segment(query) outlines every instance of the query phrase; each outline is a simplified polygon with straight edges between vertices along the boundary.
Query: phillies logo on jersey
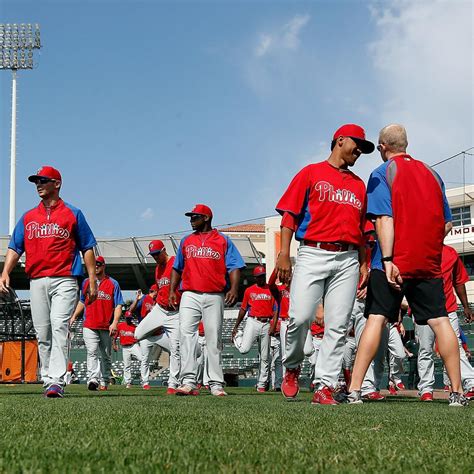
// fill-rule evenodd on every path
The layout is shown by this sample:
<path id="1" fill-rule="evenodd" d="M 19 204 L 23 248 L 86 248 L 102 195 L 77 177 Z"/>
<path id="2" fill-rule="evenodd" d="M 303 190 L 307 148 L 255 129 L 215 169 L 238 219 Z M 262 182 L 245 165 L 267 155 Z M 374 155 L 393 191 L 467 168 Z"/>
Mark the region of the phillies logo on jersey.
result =
<path id="1" fill-rule="evenodd" d="M 157 284 L 159 288 L 170 285 L 170 279 L 167 277 L 163 277 L 157 281 Z"/>
<path id="2" fill-rule="evenodd" d="M 250 297 L 252 300 L 269 300 L 272 298 L 269 294 L 261 293 L 252 293 L 251 292 Z"/>
<path id="3" fill-rule="evenodd" d="M 215 259 L 216 260 L 220 259 L 221 257 L 220 253 L 210 247 L 198 247 L 194 245 L 189 245 L 191 246 L 186 247 L 186 257 L 189 258 Z"/>
<path id="4" fill-rule="evenodd" d="M 282 297 L 287 298 L 291 297 L 290 296 L 290 295 L 289 291 L 285 289 L 286 290 L 282 290 L 281 293 Z"/>
<path id="5" fill-rule="evenodd" d="M 39 223 L 32 221 L 26 225 L 25 229 L 27 232 L 27 238 L 31 240 L 35 238 L 44 238 L 55 237 L 63 239 L 67 239 L 71 236 L 68 230 L 59 226 L 58 224 L 52 223 L 39 224 Z"/>
<path id="6" fill-rule="evenodd" d="M 97 298 L 103 300 L 110 300 L 112 299 L 111 295 L 110 295 L 105 292 L 101 290 L 99 290 L 98 293 Z"/>
<path id="7" fill-rule="evenodd" d="M 357 198 L 355 194 L 349 190 L 345 189 L 336 189 L 329 183 L 325 181 L 318 181 L 315 186 L 315 190 L 319 192 L 319 201 L 326 201 L 338 203 L 343 204 L 348 204 L 354 207 L 360 211 L 362 207 L 361 201 Z"/>
<path id="8" fill-rule="evenodd" d="M 134 331 L 126 330 L 121 330 L 119 335 L 123 337 L 129 337 L 133 338 L 135 334 L 134 335 Z"/>

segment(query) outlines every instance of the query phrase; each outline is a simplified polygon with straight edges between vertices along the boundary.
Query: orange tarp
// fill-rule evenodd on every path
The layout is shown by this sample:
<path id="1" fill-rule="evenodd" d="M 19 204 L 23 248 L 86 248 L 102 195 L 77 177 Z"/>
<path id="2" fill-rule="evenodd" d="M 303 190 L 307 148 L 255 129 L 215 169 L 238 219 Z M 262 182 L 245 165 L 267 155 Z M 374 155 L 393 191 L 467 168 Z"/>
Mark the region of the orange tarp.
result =
<path id="1" fill-rule="evenodd" d="M 0 381 L 6 382 L 7 381 L 21 381 L 21 341 L 10 341 L 0 344 Z M 30 382 L 37 382 L 38 352 L 37 341 L 25 341 L 25 381 Z"/>

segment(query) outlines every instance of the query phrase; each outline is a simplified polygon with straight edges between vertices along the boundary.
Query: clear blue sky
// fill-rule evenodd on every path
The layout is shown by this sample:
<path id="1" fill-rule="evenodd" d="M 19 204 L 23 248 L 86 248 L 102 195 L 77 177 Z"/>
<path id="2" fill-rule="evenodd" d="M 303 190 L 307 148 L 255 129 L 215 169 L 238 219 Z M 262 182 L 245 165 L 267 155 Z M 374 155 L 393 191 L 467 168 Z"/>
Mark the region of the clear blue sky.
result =
<path id="1" fill-rule="evenodd" d="M 0 17 L 4 23 L 38 22 L 41 26 L 43 46 L 35 70 L 18 73 L 18 216 L 37 202 L 34 186 L 25 178 L 45 163 L 58 167 L 64 176 L 62 197 L 83 210 L 97 237 L 145 235 L 188 229 L 188 222 L 183 214 L 199 201 L 214 208 L 214 224 L 229 223 L 274 213 L 274 205 L 297 170 L 307 163 L 327 158 L 332 134 L 343 122 L 359 122 L 375 142 L 379 128 L 393 121 L 407 124 L 411 153 L 431 164 L 473 145 L 473 89 L 472 2 L 345 1 L 279 2 L 63 1 L 5 1 L 0 1 Z M 8 214 L 11 79 L 8 71 L 1 71 L 0 82 L 0 233 L 7 234 Z M 354 169 L 365 179 L 380 162 L 376 153 L 361 158 Z M 440 170 L 450 187 L 461 181 L 459 159 Z M 467 158 L 467 181 L 473 181 L 472 157 Z"/>

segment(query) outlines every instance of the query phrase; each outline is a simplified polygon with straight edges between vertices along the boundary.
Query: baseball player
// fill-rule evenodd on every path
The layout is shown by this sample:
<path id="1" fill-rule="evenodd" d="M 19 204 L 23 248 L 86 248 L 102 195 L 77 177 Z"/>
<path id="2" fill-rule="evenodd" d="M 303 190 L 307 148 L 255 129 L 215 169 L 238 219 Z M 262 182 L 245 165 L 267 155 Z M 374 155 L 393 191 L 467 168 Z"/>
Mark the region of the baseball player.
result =
<path id="1" fill-rule="evenodd" d="M 310 389 L 314 391 L 315 383 L 315 371 L 322 340 L 324 336 L 324 323 L 321 319 L 317 319 L 319 323 L 316 320 L 312 322 L 307 337 L 305 344 L 304 351 L 305 356 L 309 358 L 310 363 L 311 367 L 310 378 Z M 318 306 L 317 314 L 323 315 L 323 306 L 322 304 Z"/>
<path id="2" fill-rule="evenodd" d="M 118 351 L 117 339 L 122 347 L 122 352 L 124 367 L 124 382 L 127 389 L 132 388 L 132 372 L 131 374 L 132 357 L 141 362 L 142 356 L 140 346 L 135 336 L 136 327 L 133 323 L 133 317 L 131 311 L 125 311 L 125 321 L 120 322 L 117 327 L 117 331 L 114 340 L 114 350 Z"/>
<path id="3" fill-rule="evenodd" d="M 365 221 L 366 195 L 364 182 L 349 170 L 362 153 L 371 153 L 374 149 L 374 144 L 366 140 L 363 128 L 353 124 L 346 124 L 339 128 L 333 136 L 330 156 L 326 161 L 306 166 L 295 176 L 277 205 L 276 210 L 282 215 L 281 230 L 281 249 L 276 265 L 279 280 L 286 284 L 291 276 L 290 245 L 293 234 L 300 243 L 290 291 L 290 320 L 288 328 L 285 362 L 286 371 L 282 387 L 283 395 L 290 400 L 297 396 L 299 389 L 298 378 L 304 355 L 303 349 L 307 333 L 319 303 L 324 299 L 325 323 L 325 332 L 315 370 L 316 389 L 312 404 L 337 404 L 333 397 L 333 393 L 341 367 L 344 348 L 344 340 L 356 293 L 358 281 L 364 286 L 367 279 L 367 269 L 363 236 Z"/>
<path id="4" fill-rule="evenodd" d="M 281 392 L 281 385 L 283 376 L 282 367 L 282 352 L 280 336 L 280 321 L 278 321 L 275 331 L 272 334 L 270 338 L 270 377 L 269 382 L 271 382 L 271 386 L 274 392 Z"/>
<path id="5" fill-rule="evenodd" d="M 396 395 L 398 390 L 405 390 L 405 386 L 401 379 L 404 372 L 403 363 L 406 357 L 405 350 L 401 336 L 401 332 L 405 332 L 401 320 L 394 324 L 390 324 L 388 344 L 388 362 L 390 375 L 389 378 L 389 391 L 392 395 Z"/>
<path id="6" fill-rule="evenodd" d="M 181 385 L 177 391 L 177 395 L 195 395 L 199 393 L 196 389 L 197 385 L 197 371 L 196 356 L 198 340 L 198 321 L 203 320 L 206 338 L 209 384 L 212 396 L 227 396 L 223 389 L 224 379 L 221 363 L 222 339 L 222 330 L 224 303 L 232 305 L 237 301 L 241 269 L 245 267 L 242 257 L 233 243 L 229 238 L 212 228 L 212 210 L 204 204 L 197 204 L 192 211 L 185 213 L 189 218 L 194 232 L 182 239 L 173 267 L 171 281 L 169 303 L 171 307 L 177 308 L 178 300 L 177 290 L 179 283 L 182 293 L 180 312 Z"/>
<path id="7" fill-rule="evenodd" d="M 406 153 L 408 143 L 405 129 L 400 125 L 389 125 L 380 131 L 378 148 L 384 163 L 371 174 L 368 185 L 368 217 L 375 220 L 378 241 L 373 256 L 365 313 L 368 318 L 357 352 L 348 399 L 348 403 L 362 403 L 360 389 L 365 374 L 379 347 L 382 331 L 387 322 L 393 323 L 398 320 L 401 302 L 405 295 L 418 324 L 431 326 L 438 340 L 440 352 L 453 385 L 453 391 L 450 395 L 450 406 L 465 406 L 468 402 L 462 393 L 458 341 L 447 316 L 441 269 L 441 257 L 444 237 L 452 227 L 450 210 L 444 191 L 444 185 L 440 177 L 429 167 Z"/>
<path id="8" fill-rule="evenodd" d="M 139 341 L 140 349 L 142 354 L 141 365 L 141 372 L 142 386 L 144 390 L 150 390 L 149 378 L 150 376 L 150 363 L 157 358 L 157 352 L 158 346 L 170 353 L 170 339 L 168 334 L 163 327 L 158 327 L 152 331 L 141 331 L 140 336 L 143 336 Z M 149 293 L 144 297 L 138 289 L 136 299 L 129 308 L 131 312 L 137 311 L 141 321 L 139 327 L 155 307 L 158 293 L 158 286 L 154 283 L 150 288 Z M 137 337 L 138 326 L 134 336 Z"/>
<path id="9" fill-rule="evenodd" d="M 245 354 L 250 351 L 255 341 L 258 341 L 259 361 L 259 372 L 257 386 L 257 391 L 261 393 L 266 391 L 270 373 L 270 324 L 273 318 L 277 318 L 277 306 L 274 298 L 266 281 L 266 271 L 264 266 L 257 266 L 253 271 L 253 275 L 256 283 L 245 290 L 242 304 L 235 324 L 232 333 L 232 339 L 235 346 L 241 354 Z M 248 317 L 245 326 L 244 331 L 239 331 L 239 326 L 248 311 Z"/>
<path id="10" fill-rule="evenodd" d="M 163 328 L 169 341 L 170 355 L 168 388 L 166 393 L 169 395 L 175 394 L 179 383 L 180 362 L 179 345 L 179 310 L 169 306 L 169 293 L 172 268 L 176 257 L 169 257 L 166 251 L 164 243 L 160 240 L 153 240 L 149 245 L 149 253 L 154 259 L 157 264 L 155 271 L 155 278 L 157 290 L 157 294 L 155 299 L 156 303 L 147 315 L 138 326 L 136 332 L 136 336 L 138 340 L 142 340 L 155 333 L 158 328 Z M 177 294 L 176 308 L 179 308 L 180 293 Z"/>
<path id="11" fill-rule="evenodd" d="M 443 245 L 441 265 L 446 303 L 446 308 L 451 326 L 456 334 L 460 353 L 462 383 L 466 392 L 464 396 L 469 400 L 474 399 L 474 370 L 461 345 L 459 321 L 457 315 L 457 304 L 455 293 L 457 294 L 463 306 L 467 320 L 472 320 L 472 312 L 469 306 L 465 287 L 465 283 L 469 281 L 469 277 L 459 256 L 453 247 Z M 433 347 L 435 338 L 435 334 L 429 326 L 417 325 L 417 332 L 419 340 L 418 371 L 420 378 L 418 388 L 421 401 L 432 401 L 434 384 L 435 380 L 434 375 Z"/>
<path id="12" fill-rule="evenodd" d="M 78 288 L 78 278 L 82 276 L 81 251 L 91 283 L 89 287 L 88 303 L 92 303 L 97 298 L 97 286 L 95 280 L 95 259 L 93 251 L 96 241 L 81 211 L 62 200 L 59 195 L 62 182 L 61 173 L 51 166 L 43 166 L 37 173 L 29 177 L 29 181 L 34 183 L 41 201 L 38 206 L 28 211 L 21 217 L 14 230 L 7 252 L 0 282 L 0 291 L 7 292 L 10 284 L 10 274 L 24 252 L 26 256 L 25 271 L 30 280 L 30 292 L 32 319 L 37 336 L 42 379 L 46 398 L 62 398 L 64 394 L 64 378 L 67 370 L 68 352 L 68 324 L 77 302 Z"/>
<path id="13" fill-rule="evenodd" d="M 70 321 L 70 326 L 84 311 L 83 336 L 87 353 L 88 389 L 94 391 L 98 389 L 106 391 L 110 382 L 112 337 L 116 335 L 118 322 L 122 314 L 122 307 L 124 303 L 120 287 L 117 281 L 105 274 L 105 258 L 99 255 L 96 259 L 96 277 L 98 292 L 97 299 L 92 303 L 88 304 L 88 290 L 90 286 L 90 279 L 84 280 L 80 299 Z"/>

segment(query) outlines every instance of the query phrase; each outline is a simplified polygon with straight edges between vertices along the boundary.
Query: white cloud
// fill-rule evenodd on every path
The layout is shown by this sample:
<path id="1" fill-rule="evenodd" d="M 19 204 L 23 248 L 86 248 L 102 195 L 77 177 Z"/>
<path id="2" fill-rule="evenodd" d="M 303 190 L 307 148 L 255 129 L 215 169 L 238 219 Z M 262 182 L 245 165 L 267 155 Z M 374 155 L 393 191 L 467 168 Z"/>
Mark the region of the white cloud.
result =
<path id="1" fill-rule="evenodd" d="M 140 218 L 143 220 L 151 220 L 154 216 L 154 212 L 152 208 L 147 208 L 140 214 Z"/>
<path id="2" fill-rule="evenodd" d="M 450 2 L 439 0 L 416 2 L 405 0 L 396 0 L 391 3 L 376 3 L 371 10 L 376 28 L 376 38 L 368 48 L 380 88 L 379 113 L 383 125 L 393 122 L 403 123 L 407 128 L 410 145 L 409 151 L 415 156 L 429 163 L 433 163 L 473 145 L 473 40 L 472 3 L 462 1 Z M 459 169 L 446 170 L 448 179 L 454 179 Z"/>
<path id="3" fill-rule="evenodd" d="M 259 35 L 258 43 L 254 50 L 255 56 L 262 57 L 271 53 L 276 54 L 282 51 L 294 50 L 298 49 L 300 42 L 300 35 L 303 29 L 310 20 L 310 15 L 295 15 L 291 20 L 275 31 L 270 33 L 266 32 Z"/>

